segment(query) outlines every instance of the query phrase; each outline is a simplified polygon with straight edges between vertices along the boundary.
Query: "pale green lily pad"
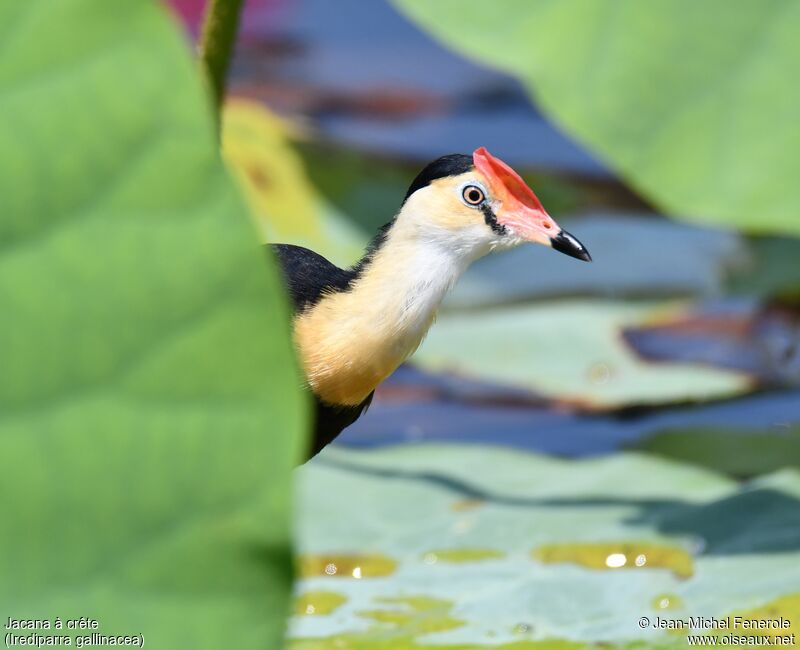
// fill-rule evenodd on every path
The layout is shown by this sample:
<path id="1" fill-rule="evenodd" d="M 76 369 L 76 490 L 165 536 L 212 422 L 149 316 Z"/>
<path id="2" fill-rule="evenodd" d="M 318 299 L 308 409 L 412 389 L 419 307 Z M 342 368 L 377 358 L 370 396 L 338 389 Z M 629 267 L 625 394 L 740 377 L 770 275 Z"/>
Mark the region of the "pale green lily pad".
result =
<path id="1" fill-rule="evenodd" d="M 221 162 L 209 102 L 188 48 L 161 4 L 147 0 L 34 0 L 0 3 L 3 55 L 0 59 L 0 366 L 0 609 L 5 617 L 64 621 L 62 634 L 75 635 L 141 635 L 146 648 L 280 648 L 291 587 L 289 510 L 291 468 L 302 452 L 305 409 L 289 341 L 288 310 L 276 270 L 263 255 L 244 205 Z M 67 618 L 95 619 L 98 629 L 67 629 Z"/>
<path id="2" fill-rule="evenodd" d="M 712 472 L 634 453 L 580 461 L 565 461 L 500 448 L 453 445 L 409 445 L 364 453 L 332 447 L 298 471 L 300 503 L 297 540 L 301 552 L 316 554 L 361 553 L 392 557 L 399 563 L 392 574 L 370 578 L 320 576 L 301 580 L 298 591 L 333 589 L 349 599 L 333 616 L 292 618 L 290 629 L 293 649 L 337 647 L 360 650 L 440 647 L 479 648 L 525 641 L 551 648 L 601 641 L 617 645 L 639 641 L 685 647 L 685 640 L 638 626 L 639 617 L 664 615 L 666 597 L 687 615 L 720 616 L 761 607 L 786 596 L 794 604 L 800 579 L 800 472 L 787 470 L 744 485 Z M 431 561 L 428 549 L 491 548 L 503 556 L 492 560 L 451 564 Z M 599 563 L 594 559 L 570 561 L 571 549 L 592 549 L 604 553 Z M 451 507 L 465 498 L 482 498 L 482 507 L 465 511 Z M 549 553 L 564 547 L 559 563 L 537 560 L 537 550 Z M 618 562 L 617 553 L 628 553 L 624 566 Z M 800 625 L 800 609 L 790 608 Z M 364 617 L 378 609 L 384 614 Z"/>
<path id="3" fill-rule="evenodd" d="M 788 0 L 768 2 L 729 2 L 725 0 L 650 2 L 635 0 L 564 1 L 508 0 L 499 5 L 481 0 L 394 0 L 395 5 L 441 40 L 458 51 L 518 76 L 545 111 L 668 213 L 702 221 L 729 224 L 756 231 L 800 232 L 800 129 L 796 128 L 800 107 L 800 88 L 793 82 L 800 56 L 800 4 Z"/>
<path id="4" fill-rule="evenodd" d="M 680 303 L 628 303 L 598 300 L 550 302 L 480 311 L 446 312 L 441 315 L 412 361 L 429 370 L 448 372 L 530 390 L 545 396 L 604 408 L 619 407 L 631 404 L 652 404 L 726 397 L 746 392 L 752 384 L 745 375 L 714 368 L 683 363 L 655 363 L 643 361 L 629 348 L 620 335 L 622 329 L 679 309 Z"/>

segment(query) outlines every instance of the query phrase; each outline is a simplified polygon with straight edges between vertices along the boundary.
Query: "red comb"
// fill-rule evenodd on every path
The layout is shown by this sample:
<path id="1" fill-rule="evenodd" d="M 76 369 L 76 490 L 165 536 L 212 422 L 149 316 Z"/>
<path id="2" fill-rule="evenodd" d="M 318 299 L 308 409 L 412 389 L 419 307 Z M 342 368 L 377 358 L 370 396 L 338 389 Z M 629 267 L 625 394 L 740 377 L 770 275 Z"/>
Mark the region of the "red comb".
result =
<path id="1" fill-rule="evenodd" d="M 517 173 L 508 165 L 501 160 L 491 155 L 485 147 L 480 147 L 473 152 L 473 161 L 476 168 L 489 180 L 492 185 L 496 185 L 505 189 L 508 195 L 518 202 L 530 208 L 544 212 L 544 208 L 534 193 Z"/>

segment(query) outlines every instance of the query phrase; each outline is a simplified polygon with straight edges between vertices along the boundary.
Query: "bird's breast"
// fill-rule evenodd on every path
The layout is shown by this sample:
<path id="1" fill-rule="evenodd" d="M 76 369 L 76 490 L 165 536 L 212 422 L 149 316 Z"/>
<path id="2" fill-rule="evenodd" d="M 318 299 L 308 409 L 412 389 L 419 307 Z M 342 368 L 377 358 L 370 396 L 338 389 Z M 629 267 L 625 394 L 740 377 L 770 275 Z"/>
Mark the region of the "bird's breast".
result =
<path id="1" fill-rule="evenodd" d="M 363 296 L 344 293 L 325 298 L 309 311 L 297 317 L 294 324 L 294 340 L 309 385 L 315 394 L 327 404 L 358 405 L 417 348 L 430 325 L 432 314 L 428 319 L 404 316 L 405 310 L 399 297 L 397 305 L 385 305 L 379 310 L 374 309 L 375 305 L 363 302 Z"/>

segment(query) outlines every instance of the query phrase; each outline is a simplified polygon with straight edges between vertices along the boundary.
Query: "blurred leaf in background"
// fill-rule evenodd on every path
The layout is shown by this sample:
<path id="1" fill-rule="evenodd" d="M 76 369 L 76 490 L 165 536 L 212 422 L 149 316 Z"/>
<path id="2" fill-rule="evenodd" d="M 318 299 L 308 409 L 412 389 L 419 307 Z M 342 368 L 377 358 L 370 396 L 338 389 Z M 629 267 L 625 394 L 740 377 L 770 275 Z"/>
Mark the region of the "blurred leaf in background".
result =
<path id="1" fill-rule="evenodd" d="M 101 634 L 139 634 L 153 648 L 276 648 L 281 645 L 291 579 L 289 518 L 290 471 L 301 452 L 305 413 L 289 339 L 286 307 L 276 271 L 262 254 L 244 207 L 219 158 L 209 105 L 187 46 L 161 6 L 148 0 L 113 4 L 99 0 L 36 0 L 0 5 L 3 51 L 0 61 L 0 306 L 0 491 L 3 513 L 0 529 L 0 609 L 4 616 L 51 619 L 84 616 L 98 620 Z"/>
<path id="2" fill-rule="evenodd" d="M 423 159 L 411 161 L 394 158 L 387 153 L 380 155 L 371 155 L 358 150 L 333 146 L 326 142 L 299 140 L 297 144 L 299 153 L 303 158 L 314 186 L 366 233 L 373 234 L 399 211 L 408 187 L 424 165 L 430 161 Z M 547 174 L 540 171 L 534 175 L 522 171 L 523 177 L 535 188 L 537 195 L 553 214 L 558 214 L 589 206 L 595 207 L 600 198 L 589 190 L 572 181 L 561 178 L 556 174 Z M 485 122 L 490 125 L 495 118 L 487 115 Z M 457 148 L 461 149 L 465 146 L 462 141 Z"/>
<path id="3" fill-rule="evenodd" d="M 800 257 L 800 239 L 786 237 L 766 236 L 764 237 L 753 237 L 750 242 L 751 258 L 750 263 L 745 265 L 731 278 L 730 287 L 731 292 L 747 295 L 765 297 L 774 297 L 789 304 L 800 305 L 800 266 L 797 262 Z"/>
<path id="4" fill-rule="evenodd" d="M 324 201 L 309 180 L 300 157 L 295 151 L 289 137 L 291 130 L 289 123 L 275 115 L 262 105 L 251 100 L 233 99 L 225 104 L 223 126 L 223 155 L 239 181 L 250 203 L 263 241 L 277 243 L 291 243 L 311 248 L 338 264 L 347 266 L 360 255 L 364 239 L 356 228 Z"/>
<path id="5" fill-rule="evenodd" d="M 395 5 L 452 48 L 520 77 L 541 107 L 668 214 L 740 227 L 750 231 L 800 233 L 800 129 L 796 128 L 800 107 L 800 88 L 794 83 L 800 58 L 800 5 L 790 0 L 773 0 L 755 3 L 732 3 L 725 1 L 662 0 L 644 3 L 637 0 L 566 1 L 510 0 L 500 6 L 478 0 L 393 0 Z"/>
<path id="6" fill-rule="evenodd" d="M 725 428 L 695 427 L 676 428 L 659 431 L 637 443 L 632 447 L 651 454 L 709 468 L 739 478 L 748 479 L 778 468 L 792 467 L 800 471 L 800 427 L 788 423 L 777 422 L 768 428 L 751 430 L 731 427 Z"/>

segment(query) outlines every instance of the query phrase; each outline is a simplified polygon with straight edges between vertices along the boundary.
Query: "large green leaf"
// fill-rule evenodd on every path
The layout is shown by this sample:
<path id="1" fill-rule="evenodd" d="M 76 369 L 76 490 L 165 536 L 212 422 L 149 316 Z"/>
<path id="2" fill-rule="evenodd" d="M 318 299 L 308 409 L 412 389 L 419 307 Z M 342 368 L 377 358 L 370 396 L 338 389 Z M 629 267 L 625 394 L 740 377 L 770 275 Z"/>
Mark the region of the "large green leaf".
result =
<path id="1" fill-rule="evenodd" d="M 152 1 L 35 0 L 0 4 L 0 202 L 0 360 L 0 609 L 4 616 L 51 619 L 83 616 L 98 620 L 100 634 L 142 635 L 149 648 L 279 648 L 291 579 L 288 499 L 291 467 L 299 456 L 304 410 L 289 341 L 284 301 L 275 270 L 267 264 L 242 204 L 219 159 L 208 103 L 187 47 L 161 7 Z"/>
<path id="2" fill-rule="evenodd" d="M 769 605 L 773 612 L 765 618 L 789 617 L 796 634 L 800 620 L 800 473 L 792 469 L 766 476 L 744 486 L 713 472 L 637 454 L 622 454 L 579 461 L 566 461 L 492 447 L 426 444 L 363 452 L 330 448 L 299 471 L 300 501 L 299 545 L 307 567 L 297 589 L 306 606 L 291 623 L 292 647 L 298 650 L 465 650 L 484 647 L 535 650 L 596 648 L 596 642 L 618 646 L 639 641 L 638 647 L 686 648 L 686 638 L 637 625 L 640 617 L 672 619 L 692 616 L 719 617 L 742 611 L 750 619 Z M 330 603 L 337 596 L 335 611 L 306 607 Z"/>
<path id="3" fill-rule="evenodd" d="M 800 129 L 796 128 L 800 107 L 800 90 L 794 82 L 800 58 L 800 4 L 787 0 L 752 2 L 657 0 L 649 3 L 636 0 L 505 0 L 496 4 L 477 0 L 394 0 L 396 5 L 446 43 L 468 55 L 512 73 L 522 79 L 544 109 L 667 212 L 703 220 L 730 223 L 755 230 L 800 232 L 800 186 L 795 181 L 800 171 Z"/>

